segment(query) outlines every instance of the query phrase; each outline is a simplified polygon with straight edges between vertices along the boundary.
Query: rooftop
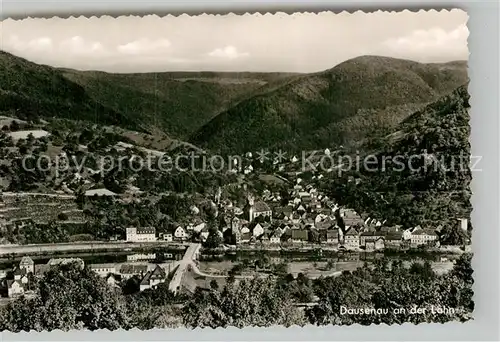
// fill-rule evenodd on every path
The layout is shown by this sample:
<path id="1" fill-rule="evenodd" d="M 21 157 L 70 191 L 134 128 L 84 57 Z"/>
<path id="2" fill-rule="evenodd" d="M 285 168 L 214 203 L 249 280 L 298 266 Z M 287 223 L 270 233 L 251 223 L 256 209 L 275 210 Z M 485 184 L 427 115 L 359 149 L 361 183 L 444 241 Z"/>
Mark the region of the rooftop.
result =
<path id="1" fill-rule="evenodd" d="M 268 204 L 262 201 L 259 201 L 255 203 L 253 207 L 255 212 L 264 212 L 271 211 L 271 210 Z"/>

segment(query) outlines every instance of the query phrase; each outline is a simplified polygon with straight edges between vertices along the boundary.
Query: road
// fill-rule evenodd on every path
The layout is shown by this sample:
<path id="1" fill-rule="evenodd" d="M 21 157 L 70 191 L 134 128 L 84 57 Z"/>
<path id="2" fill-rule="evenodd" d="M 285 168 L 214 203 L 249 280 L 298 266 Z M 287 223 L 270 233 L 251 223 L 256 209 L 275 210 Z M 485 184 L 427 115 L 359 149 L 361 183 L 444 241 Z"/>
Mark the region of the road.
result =
<path id="1" fill-rule="evenodd" d="M 144 249 L 162 247 L 185 247 L 185 244 L 181 244 L 161 241 L 134 243 L 128 243 L 123 241 L 111 242 L 97 242 L 80 242 L 68 243 L 46 244 L 18 245 L 0 245 L 0 256 L 15 255 L 26 255 L 41 254 L 59 252 L 77 252 L 110 250 Z"/>
<path id="2" fill-rule="evenodd" d="M 181 282 L 184 275 L 189 266 L 190 265 L 194 265 L 194 261 L 197 257 L 201 244 L 197 243 L 191 243 L 187 249 L 183 257 L 179 262 L 177 270 L 176 270 L 172 279 L 169 284 L 169 290 L 175 293 L 180 289 Z"/>

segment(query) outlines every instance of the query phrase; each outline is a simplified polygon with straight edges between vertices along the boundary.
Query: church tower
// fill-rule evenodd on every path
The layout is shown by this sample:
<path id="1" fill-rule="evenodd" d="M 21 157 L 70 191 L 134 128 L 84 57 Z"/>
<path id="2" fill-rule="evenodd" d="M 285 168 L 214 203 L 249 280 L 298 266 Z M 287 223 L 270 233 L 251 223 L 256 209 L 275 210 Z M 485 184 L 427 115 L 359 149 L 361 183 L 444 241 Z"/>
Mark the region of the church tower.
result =
<path id="1" fill-rule="evenodd" d="M 244 208 L 245 218 L 249 221 L 251 222 L 253 220 L 254 210 L 254 199 L 253 195 L 249 194 L 247 194 L 247 202 Z"/>

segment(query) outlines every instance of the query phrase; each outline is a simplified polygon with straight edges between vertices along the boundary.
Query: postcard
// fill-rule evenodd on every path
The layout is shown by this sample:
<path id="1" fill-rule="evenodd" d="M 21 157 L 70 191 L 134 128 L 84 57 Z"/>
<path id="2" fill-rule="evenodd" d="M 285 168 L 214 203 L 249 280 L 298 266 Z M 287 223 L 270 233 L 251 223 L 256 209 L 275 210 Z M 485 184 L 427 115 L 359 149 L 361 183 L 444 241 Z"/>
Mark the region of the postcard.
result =
<path id="1" fill-rule="evenodd" d="M 95 17 L 3 20 L 0 31 L 0 331 L 27 331 L 123 329 L 305 326 L 464 322 L 474 318 L 470 184 L 476 159 L 470 155 L 468 78 L 467 13 L 459 9 L 437 11 L 292 13 Z"/>

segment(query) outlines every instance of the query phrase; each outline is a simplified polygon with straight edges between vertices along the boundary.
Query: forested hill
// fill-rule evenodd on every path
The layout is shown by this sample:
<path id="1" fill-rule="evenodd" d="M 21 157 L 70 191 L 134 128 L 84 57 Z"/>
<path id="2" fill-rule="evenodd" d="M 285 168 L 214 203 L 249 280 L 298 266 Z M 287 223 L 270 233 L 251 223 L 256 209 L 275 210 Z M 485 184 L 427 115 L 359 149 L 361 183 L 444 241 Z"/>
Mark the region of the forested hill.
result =
<path id="1" fill-rule="evenodd" d="M 346 61 L 329 70 L 299 77 L 274 90 L 254 97 L 240 103 L 217 116 L 191 137 L 191 142 L 201 147 L 215 151 L 228 152 L 241 152 L 263 148 L 311 149 L 343 144 L 355 145 L 368 137 L 389 133 L 398 124 L 409 115 L 418 109 L 467 82 L 467 63 L 459 61 L 441 64 L 424 64 L 406 60 L 375 56 L 363 56 Z"/>
<path id="2" fill-rule="evenodd" d="M 95 101 L 89 96 L 84 88 L 66 79 L 58 70 L 48 66 L 36 64 L 4 52 L 0 51 L 0 116 L 3 112 L 7 116 L 16 116 L 23 119 L 48 118 L 54 117 L 67 119 L 92 121 L 104 124 L 118 124 L 129 128 L 135 126 L 135 120 L 127 117 L 118 112 Z"/>
<path id="3" fill-rule="evenodd" d="M 0 115 L 9 116 L 16 116 L 22 119 L 47 118 L 59 118 L 87 121 L 103 125 L 118 125 L 124 128 L 149 132 L 156 129 L 174 138 L 183 140 L 206 123 L 218 113 L 230 107 L 241 100 L 263 91 L 268 87 L 279 84 L 296 75 L 285 73 L 257 73 L 173 72 L 128 74 L 115 74 L 103 72 L 62 69 L 37 64 L 5 52 L 0 51 Z"/>
<path id="4" fill-rule="evenodd" d="M 393 224 L 401 224 L 407 227 L 419 225 L 436 227 L 442 225 L 441 242 L 452 244 L 461 244 L 469 237 L 458 228 L 457 218 L 470 218 L 471 209 L 470 198 L 470 189 L 471 173 L 469 167 L 470 149 L 469 136 L 470 132 L 469 119 L 469 96 L 465 85 L 412 115 L 401 123 L 398 130 L 386 137 L 386 142 L 379 152 L 373 154 L 378 162 L 377 167 L 371 166 L 369 170 L 362 168 L 360 172 L 347 172 L 341 177 L 332 177 L 324 184 L 341 203 L 351 205 L 361 212 L 384 219 Z M 359 177 L 360 182 L 348 182 L 344 179 L 349 176 Z"/>

